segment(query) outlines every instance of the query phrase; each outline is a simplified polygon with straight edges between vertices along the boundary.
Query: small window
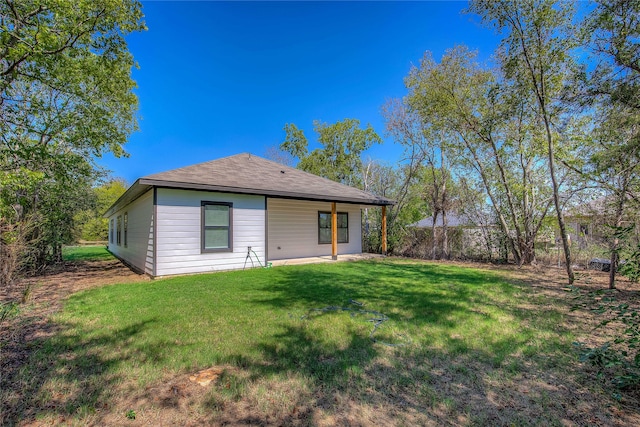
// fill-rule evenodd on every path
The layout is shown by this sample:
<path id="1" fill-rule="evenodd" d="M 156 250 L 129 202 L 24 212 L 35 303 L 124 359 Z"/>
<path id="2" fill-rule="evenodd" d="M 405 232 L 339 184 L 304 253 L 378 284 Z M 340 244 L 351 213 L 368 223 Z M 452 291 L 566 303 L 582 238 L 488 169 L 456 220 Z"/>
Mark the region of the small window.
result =
<path id="1" fill-rule="evenodd" d="M 233 222 L 232 217 L 232 204 L 219 202 L 202 202 L 201 213 L 202 224 L 201 245 L 202 252 L 232 252 L 232 226 Z"/>
<path id="2" fill-rule="evenodd" d="M 319 212 L 318 222 L 319 232 L 319 244 L 330 244 L 332 240 L 331 235 L 331 212 Z M 339 212 L 337 215 L 337 243 L 349 243 L 348 220 L 348 214 Z"/>
<path id="3" fill-rule="evenodd" d="M 111 219 L 110 224 L 109 237 L 109 241 L 112 245 L 114 242 L 114 219 Z"/>
<path id="4" fill-rule="evenodd" d="M 124 237 L 124 247 L 127 247 L 128 243 L 128 212 L 125 212 L 123 218 L 123 225 L 124 231 L 123 229 Z"/>
<path id="5" fill-rule="evenodd" d="M 117 245 L 120 246 L 121 244 L 122 232 L 121 234 L 122 224 L 122 217 L 120 214 L 117 218 L 117 226 L 116 231 Z"/>

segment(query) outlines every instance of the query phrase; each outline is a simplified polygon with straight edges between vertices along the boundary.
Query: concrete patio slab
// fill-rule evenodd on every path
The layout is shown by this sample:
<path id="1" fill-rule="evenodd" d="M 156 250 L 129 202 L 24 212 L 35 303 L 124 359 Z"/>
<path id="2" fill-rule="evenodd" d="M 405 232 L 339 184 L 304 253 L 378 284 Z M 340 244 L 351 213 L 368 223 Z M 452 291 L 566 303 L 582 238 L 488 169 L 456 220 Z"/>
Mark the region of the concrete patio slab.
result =
<path id="1" fill-rule="evenodd" d="M 324 256 L 301 258 L 284 259 L 269 261 L 273 266 L 298 265 L 320 263 L 322 263 L 352 261 L 371 259 L 381 259 L 386 256 L 379 254 L 363 253 L 361 254 L 352 254 L 338 255 L 338 260 L 333 260 L 331 256 Z"/>

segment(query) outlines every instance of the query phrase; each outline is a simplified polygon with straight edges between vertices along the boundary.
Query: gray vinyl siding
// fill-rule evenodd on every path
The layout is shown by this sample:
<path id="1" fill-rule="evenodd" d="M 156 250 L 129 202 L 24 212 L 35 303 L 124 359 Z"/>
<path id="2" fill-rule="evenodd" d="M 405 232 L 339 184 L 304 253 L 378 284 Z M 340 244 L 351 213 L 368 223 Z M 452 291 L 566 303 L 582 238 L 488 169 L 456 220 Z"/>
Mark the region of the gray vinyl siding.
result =
<path id="1" fill-rule="evenodd" d="M 331 202 L 318 202 L 287 199 L 267 198 L 268 231 L 268 256 L 270 260 L 331 255 L 331 244 L 318 244 L 318 211 L 331 211 Z M 338 243 L 338 254 L 353 254 L 362 252 L 361 234 L 361 209 L 359 205 L 337 203 L 337 212 L 347 212 L 349 224 L 349 243 Z"/>
<path id="2" fill-rule="evenodd" d="M 124 225 L 122 220 L 121 225 L 121 245 L 117 245 L 117 233 L 115 229 L 113 232 L 113 242 L 109 241 L 108 247 L 111 252 L 137 269 L 151 275 L 153 275 L 153 192 L 152 189 L 131 203 L 116 211 L 113 215 L 109 217 L 109 226 L 111 227 L 111 219 L 117 228 L 117 217 L 120 216 L 124 217 L 125 211 L 128 216 L 127 246 L 124 245 Z"/>
<path id="3" fill-rule="evenodd" d="M 261 263 L 265 264 L 265 196 L 244 195 L 162 188 L 157 188 L 157 208 L 158 224 L 156 248 L 156 276 L 196 273 L 224 270 L 242 269 L 247 259 L 248 246 L 251 246 Z M 202 201 L 213 202 L 225 202 L 233 204 L 232 245 L 234 249 L 230 252 L 201 253 L 201 205 Z M 251 261 L 247 261 L 247 267 L 252 266 Z M 254 266 L 258 265 L 254 256 Z"/>

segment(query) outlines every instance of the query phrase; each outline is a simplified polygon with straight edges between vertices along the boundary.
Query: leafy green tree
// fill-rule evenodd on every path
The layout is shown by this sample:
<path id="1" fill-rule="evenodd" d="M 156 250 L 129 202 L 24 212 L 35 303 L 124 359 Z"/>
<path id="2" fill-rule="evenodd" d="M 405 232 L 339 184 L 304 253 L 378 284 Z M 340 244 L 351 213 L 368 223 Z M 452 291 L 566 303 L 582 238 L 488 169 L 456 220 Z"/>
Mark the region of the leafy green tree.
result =
<path id="1" fill-rule="evenodd" d="M 60 259 L 61 245 L 73 238 L 73 215 L 83 208 L 92 184 L 99 174 L 92 161 L 95 157 L 109 151 L 118 157 L 125 154 L 123 147 L 130 133 L 136 129 L 137 98 L 133 92 L 135 84 L 131 77 L 131 69 L 136 65 L 127 48 L 125 37 L 130 32 L 144 29 L 140 4 L 136 1 L 80 0 L 0 0 L 0 9 L 0 209 L 1 220 L 15 229 L 25 230 L 26 257 L 35 269 Z"/>
<path id="2" fill-rule="evenodd" d="M 33 171 L 23 168 L 12 174 L 4 174 L 0 183 L 0 206 L 1 212 L 0 227 L 9 231 L 9 235 L 4 236 L 5 242 L 10 241 L 19 247 L 19 262 L 15 264 L 17 270 L 36 273 L 49 263 L 60 261 L 62 245 L 73 240 L 74 223 L 73 219 L 75 212 L 88 206 L 88 202 L 94 175 L 93 167 L 81 156 L 69 152 L 63 155 L 51 156 L 42 161 L 38 166 L 39 171 Z M 17 251 L 9 247 L 7 253 Z"/>
<path id="3" fill-rule="evenodd" d="M 140 4 L 134 1 L 52 0 L 28 1 L 3 0 L 0 4 L 0 24 L 3 30 L 0 39 L 0 99 L 2 111 L 3 150 L 16 155 L 12 159 L 18 161 L 26 152 L 37 149 L 49 151 L 69 149 L 86 154 L 98 155 L 108 150 L 119 156 L 124 153 L 122 146 L 136 126 L 135 115 L 137 99 L 134 93 L 135 83 L 131 78 L 131 69 L 135 64 L 125 41 L 126 34 L 144 28 Z"/>
<path id="4" fill-rule="evenodd" d="M 604 106 L 599 111 L 603 119 L 599 128 L 600 142 L 605 141 L 590 159 L 596 173 L 604 187 L 612 194 L 614 202 L 613 230 L 621 230 L 624 215 L 628 216 L 629 201 L 638 200 L 640 192 L 640 182 L 638 178 L 640 170 L 640 58 L 640 1 L 604 0 L 599 2 L 596 8 L 587 19 L 585 27 L 588 31 L 591 50 L 599 60 L 596 68 L 589 80 L 587 101 L 598 102 Z M 609 287 L 614 288 L 621 241 L 615 232 L 611 244 L 611 263 Z"/>
<path id="5" fill-rule="evenodd" d="M 442 253 L 445 257 L 449 257 L 448 230 L 447 216 L 455 209 L 455 182 L 452 177 L 451 166 L 448 156 L 447 138 L 443 138 L 442 128 L 435 126 L 430 126 L 417 111 L 396 98 L 386 103 L 382 110 L 383 115 L 386 121 L 387 132 L 398 143 L 404 147 L 408 170 L 412 171 L 407 175 L 408 179 L 414 178 L 422 187 L 420 191 L 421 197 L 430 208 L 433 220 L 432 237 L 432 257 L 436 260 L 438 239 L 435 238 L 437 227 L 437 218 L 441 215 L 443 219 L 442 236 Z"/>
<path id="6" fill-rule="evenodd" d="M 360 129 L 360 122 L 355 119 L 345 119 L 332 124 L 323 123 L 318 121 L 314 121 L 314 129 L 318 136 L 318 141 L 322 147 L 309 152 L 308 141 L 303 131 L 294 124 L 286 124 L 284 128 L 286 134 L 285 141 L 281 144 L 280 149 L 299 159 L 297 168 L 343 184 L 362 188 L 361 174 L 363 166 L 362 153 L 374 144 L 378 144 L 383 141 L 369 124 L 365 129 Z"/>
<path id="7" fill-rule="evenodd" d="M 585 185 L 596 186 L 606 197 L 607 222 L 610 227 L 610 236 L 611 265 L 609 283 L 610 289 L 614 289 L 621 242 L 619 232 L 623 228 L 623 221 L 632 216 L 630 211 L 640 192 L 640 182 L 638 178 L 640 167 L 640 46 L 637 41 L 640 36 L 640 1 L 604 0 L 597 3 L 596 7 L 582 23 L 582 42 L 591 56 L 592 66 L 583 65 L 576 75 L 570 100 L 573 104 L 592 114 L 594 123 L 591 137 L 584 146 L 581 154 L 568 163 L 585 181 Z"/>
<path id="8" fill-rule="evenodd" d="M 588 145 L 588 151 L 577 161 L 571 163 L 572 167 L 583 177 L 588 185 L 596 186 L 605 197 L 602 208 L 606 223 L 605 231 L 609 233 L 610 257 L 611 265 L 609 279 L 609 288 L 614 290 L 620 255 L 621 242 L 618 231 L 623 228 L 624 222 L 633 216 L 631 211 L 637 204 L 632 202 L 640 197 L 640 144 L 638 144 L 638 131 L 636 126 L 627 127 L 629 108 L 611 105 L 602 105 L 595 110 L 600 113 L 601 120 L 592 132 L 593 143 Z"/>
<path id="9" fill-rule="evenodd" d="M 406 226 L 419 220 L 426 214 L 426 208 L 422 194 L 423 188 L 417 180 L 417 175 L 406 165 L 399 165 L 393 166 L 370 160 L 367 161 L 363 170 L 363 190 L 397 201 L 395 205 L 389 206 L 387 213 L 387 230 L 388 252 L 392 254 L 396 251 L 406 232 Z M 363 231 L 364 249 L 373 252 L 381 252 L 381 209 L 364 209 Z"/>
<path id="10" fill-rule="evenodd" d="M 597 99 L 605 98 L 611 103 L 637 110 L 640 110 L 640 82 L 638 78 L 640 71 L 640 18 L 640 2 L 632 0 L 599 0 L 596 7 L 583 23 L 584 32 L 586 39 L 586 43 L 597 62 L 595 69 L 591 72 L 586 80 L 587 86 L 587 102 Z"/>
<path id="11" fill-rule="evenodd" d="M 540 133 L 524 99 L 518 95 L 518 87 L 510 84 L 499 71 L 481 67 L 475 60 L 476 54 L 462 45 L 446 52 L 438 64 L 428 52 L 417 67 L 412 68 L 405 82 L 409 92 L 406 98 L 407 108 L 421 119 L 421 135 L 405 141 L 414 156 L 428 159 L 444 153 L 451 163 L 445 170 L 453 170 L 454 175 L 479 182 L 484 190 L 515 261 L 519 264 L 533 262 L 535 258 L 535 238 L 552 203 L 547 190 Z M 445 173 L 440 182 L 447 182 Z M 431 164 L 437 165 L 432 159 Z"/>
<path id="12" fill-rule="evenodd" d="M 571 285 L 575 278 L 572 265 L 571 250 L 563 213 L 556 159 L 559 148 L 566 137 L 563 133 L 561 125 L 566 117 L 568 110 L 565 104 L 561 102 L 561 96 L 572 69 L 573 62 L 570 53 L 575 46 L 575 42 L 570 33 L 571 24 L 574 14 L 573 5 L 569 2 L 561 2 L 550 0 L 535 0 L 518 2 L 508 1 L 473 0 L 469 10 L 481 16 L 483 22 L 504 34 L 499 55 L 506 78 L 519 85 L 523 94 L 532 94 L 535 102 L 530 104 L 543 126 L 547 149 L 547 160 L 557 218 L 564 249 L 568 280 Z"/>
<path id="13" fill-rule="evenodd" d="M 126 191 L 127 186 L 124 180 L 120 179 L 114 179 L 92 188 L 91 196 L 91 207 L 82 211 L 77 213 L 75 217 L 76 228 L 75 235 L 81 239 L 89 241 L 106 241 L 108 238 L 108 219 L 102 217 L 106 210 Z"/>

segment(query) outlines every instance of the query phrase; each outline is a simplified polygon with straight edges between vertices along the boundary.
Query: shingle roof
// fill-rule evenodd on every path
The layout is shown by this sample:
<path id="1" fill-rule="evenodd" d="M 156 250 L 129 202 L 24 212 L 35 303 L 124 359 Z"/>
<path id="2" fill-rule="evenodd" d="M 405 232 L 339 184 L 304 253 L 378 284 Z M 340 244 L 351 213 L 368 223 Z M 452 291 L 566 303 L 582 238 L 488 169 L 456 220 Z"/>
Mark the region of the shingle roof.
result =
<path id="1" fill-rule="evenodd" d="M 394 201 L 351 187 L 247 153 L 236 155 L 142 177 L 108 210 L 107 215 L 118 205 L 130 202 L 153 186 L 261 195 L 309 200 L 330 201 L 374 205 L 392 205 Z"/>

